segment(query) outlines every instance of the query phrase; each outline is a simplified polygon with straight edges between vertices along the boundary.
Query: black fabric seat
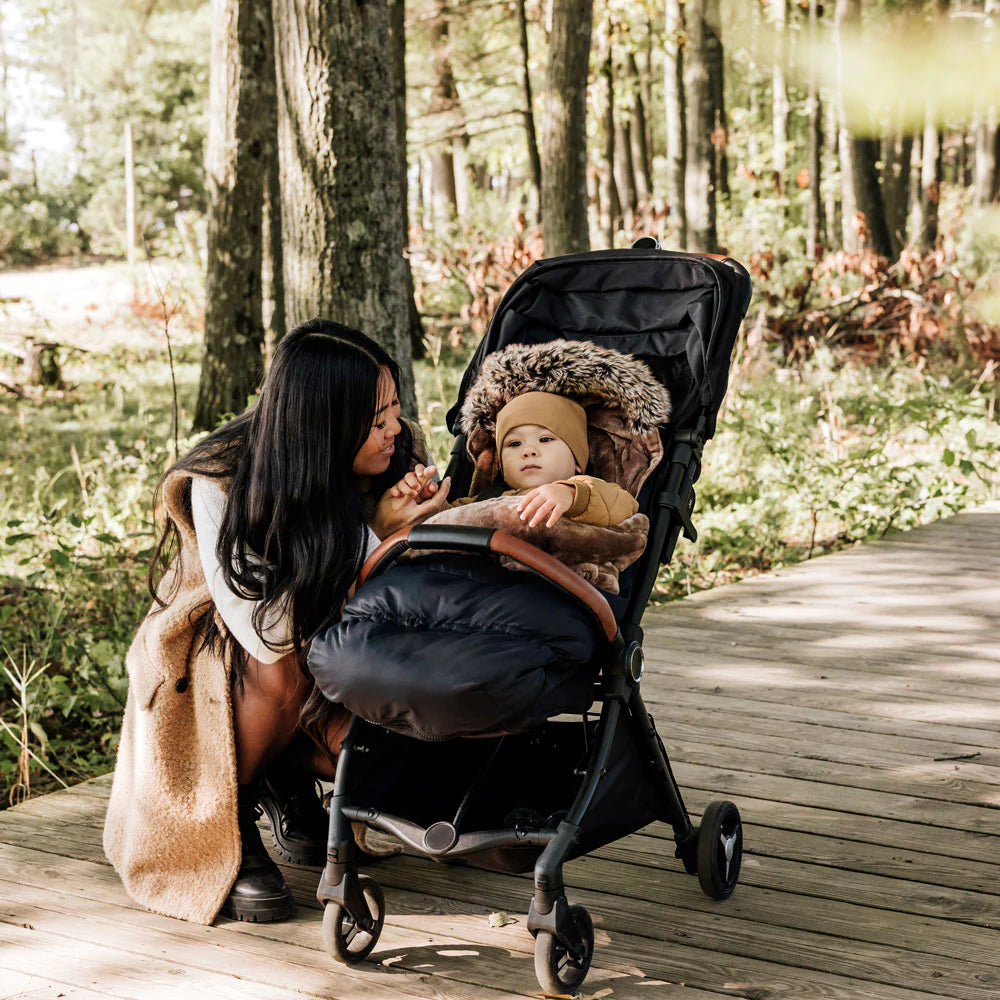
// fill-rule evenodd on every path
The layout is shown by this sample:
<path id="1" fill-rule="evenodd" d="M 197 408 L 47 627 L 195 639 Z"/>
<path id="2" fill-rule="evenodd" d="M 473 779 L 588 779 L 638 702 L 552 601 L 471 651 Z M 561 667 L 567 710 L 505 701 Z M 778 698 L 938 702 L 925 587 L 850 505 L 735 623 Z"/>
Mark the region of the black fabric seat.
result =
<path id="1" fill-rule="evenodd" d="M 593 701 L 597 656 L 606 644 L 587 609 L 554 586 L 527 573 L 509 570 L 481 556 L 442 554 L 401 563 L 368 582 L 346 605 L 340 622 L 314 640 L 309 651 L 309 669 L 326 697 L 372 723 L 428 741 L 486 733 L 527 731 L 558 713 L 585 711 Z"/>

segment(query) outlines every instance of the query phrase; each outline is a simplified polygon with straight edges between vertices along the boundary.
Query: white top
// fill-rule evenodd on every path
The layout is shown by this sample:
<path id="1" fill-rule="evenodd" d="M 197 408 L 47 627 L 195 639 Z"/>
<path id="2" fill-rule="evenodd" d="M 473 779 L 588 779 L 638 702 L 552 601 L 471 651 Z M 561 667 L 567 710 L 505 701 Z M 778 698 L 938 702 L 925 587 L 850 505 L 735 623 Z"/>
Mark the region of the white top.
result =
<path id="1" fill-rule="evenodd" d="M 192 480 L 191 495 L 192 513 L 200 560 L 211 597 L 223 621 L 236 640 L 250 656 L 265 664 L 275 662 L 292 650 L 290 616 L 286 610 L 272 609 L 269 620 L 265 620 L 263 637 L 254 629 L 252 616 L 259 602 L 245 598 L 234 592 L 227 585 L 217 558 L 216 549 L 227 496 L 216 482 L 196 476 Z M 380 543 L 380 539 L 367 527 L 367 540 L 365 559 Z"/>

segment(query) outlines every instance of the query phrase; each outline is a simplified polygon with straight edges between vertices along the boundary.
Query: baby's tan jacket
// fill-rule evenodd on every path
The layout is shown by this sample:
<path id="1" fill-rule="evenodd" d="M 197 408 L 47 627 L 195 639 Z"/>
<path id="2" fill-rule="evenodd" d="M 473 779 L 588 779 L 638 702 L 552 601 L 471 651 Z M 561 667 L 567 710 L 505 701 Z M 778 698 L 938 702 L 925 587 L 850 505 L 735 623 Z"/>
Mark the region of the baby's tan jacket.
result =
<path id="1" fill-rule="evenodd" d="M 634 497 L 618 485 L 587 475 L 577 475 L 565 480 L 560 480 L 550 485 L 566 485 L 575 490 L 573 505 L 562 515 L 573 521 L 603 527 L 618 525 L 638 511 L 638 504 Z M 452 507 L 465 505 L 490 497 L 480 496 L 461 499 L 448 506 Z M 511 489 L 497 496 L 523 496 L 531 489 Z"/>

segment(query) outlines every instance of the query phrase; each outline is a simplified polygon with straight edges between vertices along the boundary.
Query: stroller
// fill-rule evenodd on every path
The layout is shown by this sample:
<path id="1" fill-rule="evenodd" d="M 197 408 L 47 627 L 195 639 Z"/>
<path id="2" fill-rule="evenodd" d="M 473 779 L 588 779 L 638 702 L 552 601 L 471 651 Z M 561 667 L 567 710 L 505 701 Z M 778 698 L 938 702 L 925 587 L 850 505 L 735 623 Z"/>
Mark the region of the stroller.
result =
<path id="1" fill-rule="evenodd" d="M 323 939 L 329 954 L 346 963 L 360 962 L 376 947 L 385 917 L 384 895 L 374 879 L 357 873 L 352 821 L 392 834 L 410 848 L 443 863 L 460 859 L 497 871 L 535 873 L 527 926 L 535 940 L 535 972 L 546 993 L 571 994 L 582 984 L 594 956 L 594 928 L 587 910 L 566 900 L 562 864 L 658 820 L 672 824 L 678 858 L 710 897 L 724 900 L 736 888 L 743 850 L 739 809 L 729 801 L 712 802 L 696 828 L 690 820 L 668 758 L 639 692 L 644 670 L 641 618 L 661 563 L 669 562 L 681 532 L 695 540 L 691 518 L 703 444 L 712 436 L 727 383 L 730 354 L 751 294 L 749 274 L 729 258 L 663 251 L 648 237 L 628 249 L 575 254 L 536 262 L 508 288 L 467 370 L 447 424 L 456 437 L 448 470 L 454 497 L 468 495 L 478 473 L 460 428 L 460 411 L 486 360 L 509 345 L 585 341 L 640 359 L 669 392 L 674 409 L 669 423 L 652 431 L 662 445 L 662 458 L 646 472 L 637 499 L 650 524 L 643 555 L 620 575 L 618 595 L 603 593 L 541 549 L 501 531 L 450 524 L 419 525 L 387 538 L 368 560 L 340 623 L 313 641 L 308 664 L 322 691 L 355 713 L 343 744 L 330 803 L 328 854 L 316 896 L 324 906 Z"/>

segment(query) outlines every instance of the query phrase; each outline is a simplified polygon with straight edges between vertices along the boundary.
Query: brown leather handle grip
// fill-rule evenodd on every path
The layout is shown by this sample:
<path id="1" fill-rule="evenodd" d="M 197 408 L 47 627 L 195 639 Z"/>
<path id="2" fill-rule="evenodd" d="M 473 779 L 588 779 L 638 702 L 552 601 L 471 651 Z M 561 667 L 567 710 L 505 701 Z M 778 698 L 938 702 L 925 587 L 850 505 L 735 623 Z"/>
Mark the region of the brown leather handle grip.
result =
<path id="1" fill-rule="evenodd" d="M 608 641 L 613 641 L 618 633 L 618 626 L 613 613 L 605 597 L 587 581 L 545 552 L 525 541 L 498 530 L 488 531 L 480 529 L 449 525 L 437 541 L 434 532 L 423 530 L 428 538 L 420 540 L 419 547 L 453 548 L 468 551 L 488 551 L 511 558 L 547 579 L 585 604 L 597 618 Z M 410 540 L 411 526 L 397 531 L 385 539 L 366 561 L 358 578 L 357 587 L 362 586 L 380 564 L 388 565 L 400 554 L 413 546 Z M 464 544 L 461 540 L 464 535 L 468 540 Z"/>

